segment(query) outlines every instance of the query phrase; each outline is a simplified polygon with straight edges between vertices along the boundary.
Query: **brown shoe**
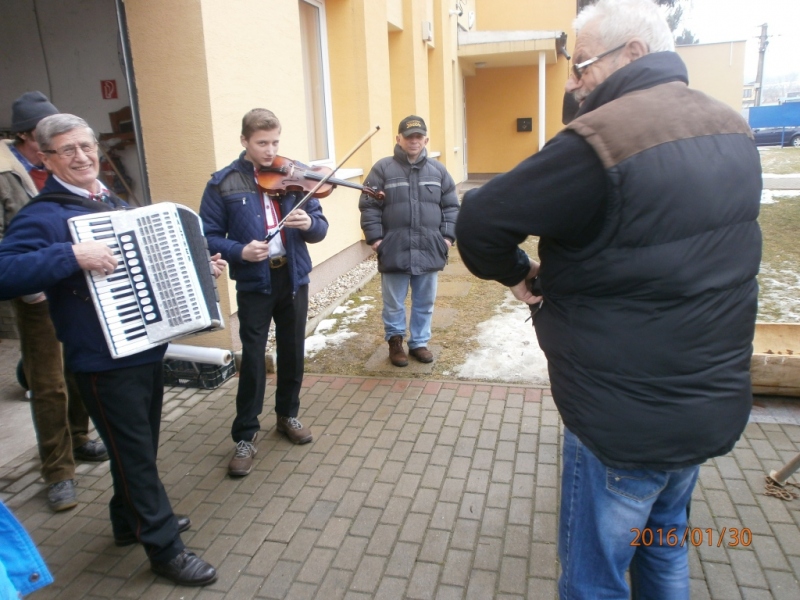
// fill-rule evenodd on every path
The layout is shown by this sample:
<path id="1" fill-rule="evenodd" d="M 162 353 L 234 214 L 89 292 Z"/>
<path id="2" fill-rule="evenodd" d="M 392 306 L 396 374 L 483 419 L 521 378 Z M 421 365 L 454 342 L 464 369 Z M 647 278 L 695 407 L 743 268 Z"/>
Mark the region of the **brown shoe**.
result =
<path id="1" fill-rule="evenodd" d="M 394 366 L 403 367 L 408 366 L 408 359 L 403 347 L 403 340 L 402 336 L 397 335 L 392 337 L 388 340 L 389 350 L 389 357 L 391 362 Z"/>
<path id="2" fill-rule="evenodd" d="M 311 431 L 303 426 L 301 422 L 296 417 L 288 417 L 277 415 L 277 431 L 286 435 L 289 440 L 296 444 L 305 444 L 311 442 L 313 438 Z"/>
<path id="3" fill-rule="evenodd" d="M 256 442 L 257 435 L 256 433 L 251 441 L 242 440 L 237 443 L 234 455 L 229 464 L 228 471 L 230 476 L 235 477 L 242 477 L 248 475 L 252 469 L 254 458 L 257 453 Z"/>
<path id="4" fill-rule="evenodd" d="M 434 359 L 433 355 L 427 348 L 423 346 L 409 350 L 409 355 L 413 357 L 418 361 L 422 363 L 431 363 Z"/>

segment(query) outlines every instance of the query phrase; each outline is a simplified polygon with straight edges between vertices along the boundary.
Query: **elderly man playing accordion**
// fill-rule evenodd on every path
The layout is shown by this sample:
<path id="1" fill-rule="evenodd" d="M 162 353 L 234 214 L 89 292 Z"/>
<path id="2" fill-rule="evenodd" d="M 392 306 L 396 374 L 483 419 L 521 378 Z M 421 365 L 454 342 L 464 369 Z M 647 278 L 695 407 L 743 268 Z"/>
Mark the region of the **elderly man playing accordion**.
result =
<path id="1" fill-rule="evenodd" d="M 96 241 L 73 244 L 67 222 L 69 218 L 101 210 L 125 207 L 125 203 L 113 195 L 99 180 L 98 145 L 93 131 L 83 119 L 69 114 L 55 114 L 40 121 L 35 132 L 42 159 L 50 174 L 40 194 L 21 210 L 9 226 L 0 247 L 0 298 L 7 299 L 45 290 L 58 338 L 64 344 L 67 368 L 75 374 L 87 410 L 109 451 L 114 491 L 109 507 L 115 545 L 143 544 L 153 571 L 180 585 L 206 585 L 216 581 L 216 569 L 186 549 L 179 534 L 190 527 L 189 517 L 175 515 L 158 474 L 156 463 L 163 392 L 162 361 L 166 344 L 118 359 L 111 358 L 83 271 L 111 273 L 119 266 L 107 244 Z M 217 277 L 226 264 L 216 256 L 211 264 Z"/>

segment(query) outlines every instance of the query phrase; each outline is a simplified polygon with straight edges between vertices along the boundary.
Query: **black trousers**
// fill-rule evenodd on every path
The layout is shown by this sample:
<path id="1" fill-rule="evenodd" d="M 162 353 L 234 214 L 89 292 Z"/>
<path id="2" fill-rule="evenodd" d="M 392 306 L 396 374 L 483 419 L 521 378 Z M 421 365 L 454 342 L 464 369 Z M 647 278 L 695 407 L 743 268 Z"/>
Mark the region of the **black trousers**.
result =
<path id="1" fill-rule="evenodd" d="M 143 545 L 149 558 L 155 561 L 169 561 L 185 548 L 177 530 L 177 522 L 156 466 L 163 394 L 163 369 L 161 361 L 141 366 L 94 373 L 75 373 L 85 406 L 109 452 L 114 494 L 109 504 L 111 522 L 115 538 L 133 532 Z"/>
<path id="2" fill-rule="evenodd" d="M 288 265 L 277 269 L 271 270 L 272 294 L 237 291 L 239 327 L 240 339 L 242 343 L 242 360 L 236 402 L 237 413 L 233 423 L 231 433 L 234 442 L 250 441 L 260 428 L 258 417 L 262 413 L 266 386 L 265 351 L 271 320 L 275 320 L 277 356 L 276 414 L 295 418 L 299 412 L 299 396 L 303 380 L 305 328 L 308 308 L 308 285 L 301 286 L 293 297 Z"/>

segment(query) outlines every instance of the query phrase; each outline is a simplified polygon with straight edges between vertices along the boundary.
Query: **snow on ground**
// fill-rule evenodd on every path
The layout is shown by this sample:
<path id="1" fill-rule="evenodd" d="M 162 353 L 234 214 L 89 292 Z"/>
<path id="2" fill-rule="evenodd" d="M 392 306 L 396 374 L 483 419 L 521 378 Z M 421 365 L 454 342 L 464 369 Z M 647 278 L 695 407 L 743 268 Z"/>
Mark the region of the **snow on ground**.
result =
<path id="1" fill-rule="evenodd" d="M 534 329 L 529 321 L 524 321 L 531 315 L 527 305 L 515 299 L 511 293 L 507 292 L 506 298 L 491 318 L 477 326 L 478 334 L 472 342 L 475 346 L 475 350 L 467 356 L 465 363 L 456 370 L 459 378 L 499 381 L 511 383 L 528 383 L 540 385 L 549 385 L 546 359 L 538 344 Z"/>
<path id="2" fill-rule="evenodd" d="M 800 274 L 792 269 L 782 268 L 775 268 L 766 262 L 760 265 L 759 278 L 761 284 L 758 320 L 774 321 L 776 312 L 780 315 L 779 322 L 800 322 Z M 762 314 L 764 308 L 768 308 L 767 315 Z"/>
<path id="3" fill-rule="evenodd" d="M 369 296 L 359 297 L 359 301 L 363 303 L 356 306 L 354 300 L 349 299 L 331 313 L 339 318 L 324 319 L 320 322 L 312 335 L 306 338 L 305 345 L 305 356 L 310 358 L 327 346 L 338 346 L 345 340 L 355 336 L 355 332 L 349 330 L 348 326 L 364 319 L 368 311 L 372 309 L 374 298 Z M 334 331 L 329 331 L 338 324 Z"/>
<path id="4" fill-rule="evenodd" d="M 776 203 L 783 198 L 793 198 L 800 197 L 800 190 L 771 190 L 765 189 L 762 191 L 761 204 L 771 204 Z"/>

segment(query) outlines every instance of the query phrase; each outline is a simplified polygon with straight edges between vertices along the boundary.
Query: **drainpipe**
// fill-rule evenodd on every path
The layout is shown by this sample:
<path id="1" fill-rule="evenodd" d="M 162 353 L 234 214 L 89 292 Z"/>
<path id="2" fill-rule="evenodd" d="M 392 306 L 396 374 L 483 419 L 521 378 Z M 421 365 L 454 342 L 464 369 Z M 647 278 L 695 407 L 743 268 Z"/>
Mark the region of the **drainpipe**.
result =
<path id="1" fill-rule="evenodd" d="M 546 80 L 546 74 L 545 69 L 546 65 L 545 56 L 545 52 L 541 51 L 539 54 L 539 95 L 538 93 L 539 105 L 538 121 L 539 129 L 539 149 L 540 151 L 545 144 L 545 125 L 546 121 L 545 116 L 546 102 L 545 104 Z"/>
<path id="2" fill-rule="evenodd" d="M 136 148 L 142 185 L 142 200 L 146 206 L 152 203 L 145 160 L 141 122 L 139 113 L 135 80 L 132 64 L 130 46 L 127 31 L 127 24 L 124 5 L 124 0 L 115 0 L 121 48 L 132 118 L 133 129 L 136 142 Z"/>

